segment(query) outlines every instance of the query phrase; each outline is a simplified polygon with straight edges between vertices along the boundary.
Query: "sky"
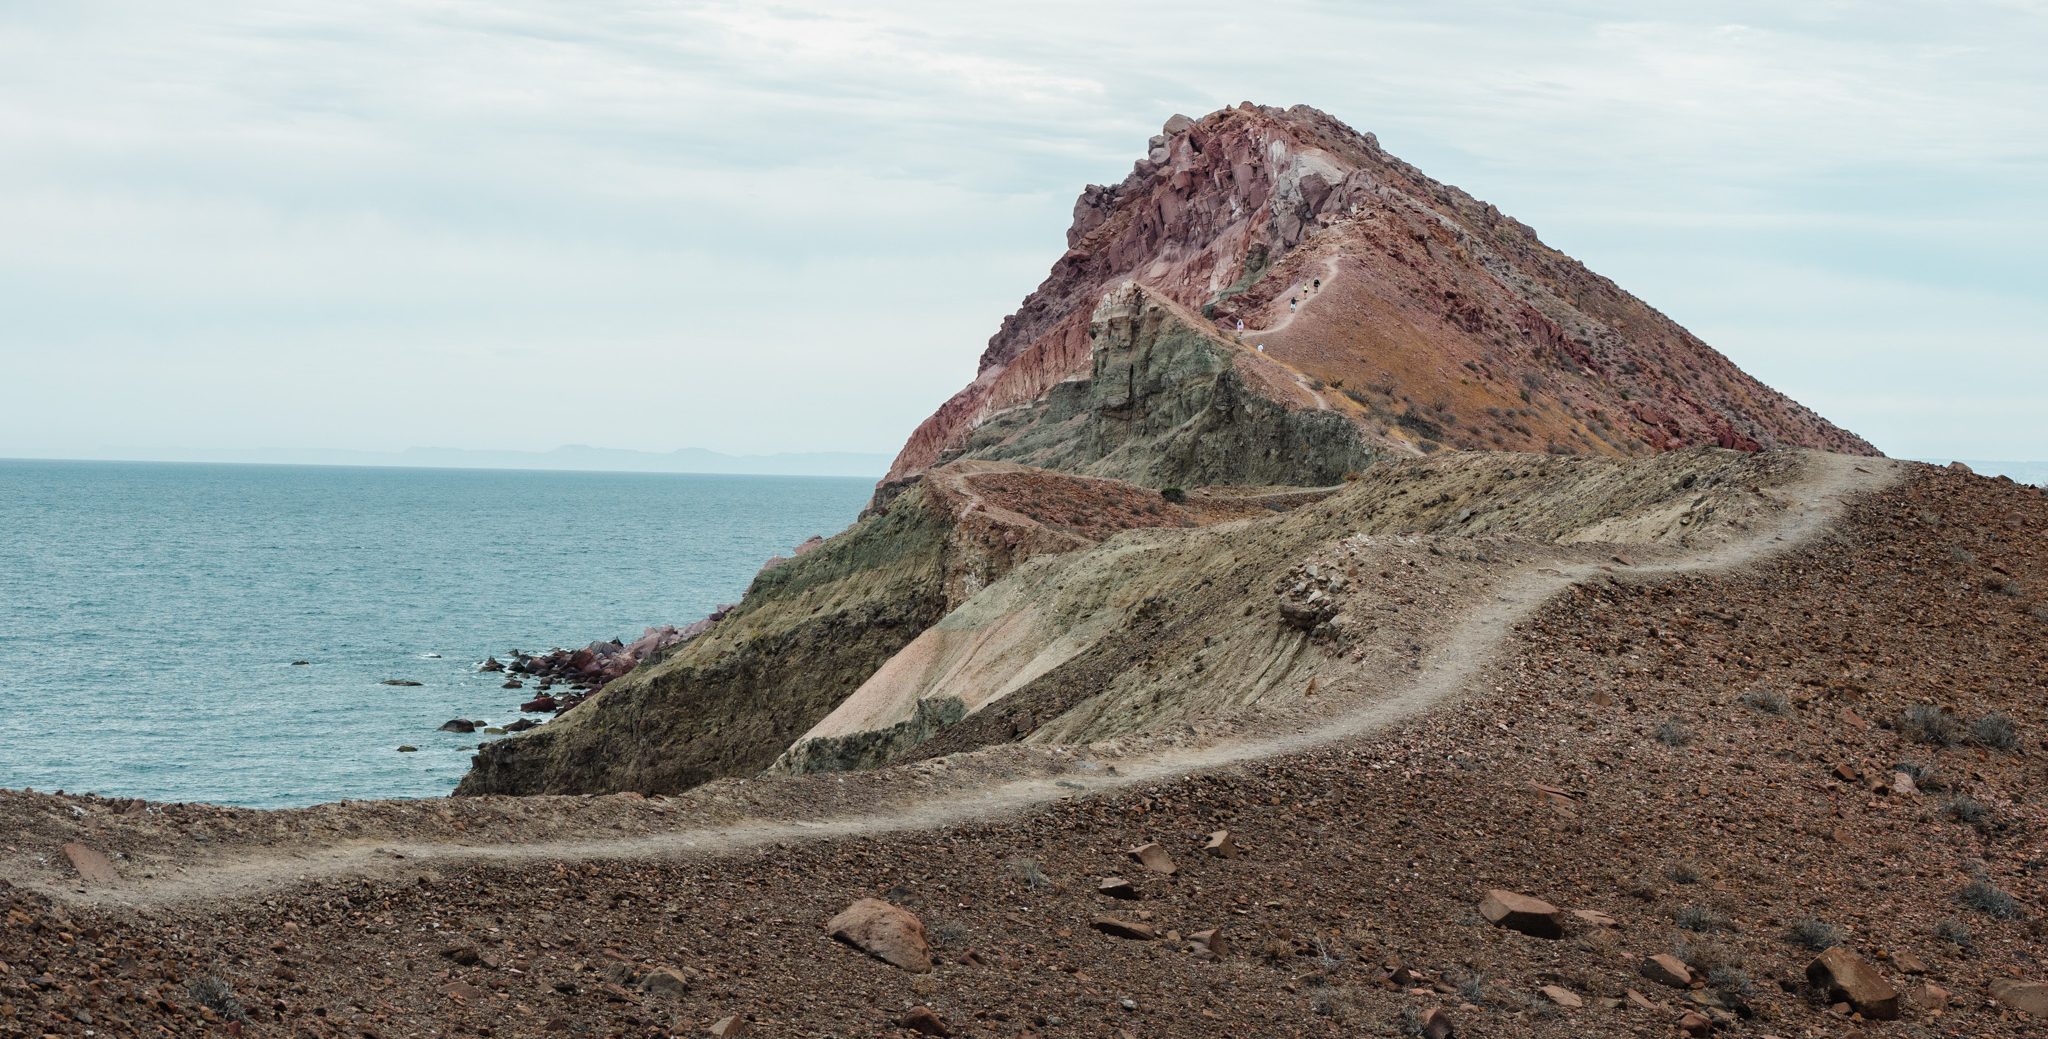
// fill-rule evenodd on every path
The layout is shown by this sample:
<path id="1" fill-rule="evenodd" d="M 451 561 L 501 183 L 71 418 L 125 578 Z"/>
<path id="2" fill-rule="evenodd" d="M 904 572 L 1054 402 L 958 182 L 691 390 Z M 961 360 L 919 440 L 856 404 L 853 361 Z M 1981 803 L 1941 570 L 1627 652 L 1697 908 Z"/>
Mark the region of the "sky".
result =
<path id="1" fill-rule="evenodd" d="M 567 443 L 651 450 L 893 452 L 916 423 L 970 378 L 984 342 L 1056 261 L 1081 186 L 1120 179 L 1167 116 L 1252 101 L 1322 107 L 1438 179 L 1470 190 L 1693 330 L 1750 372 L 1901 457 L 2048 458 L 2048 0 L 1916 3 L 1271 2 L 1267 3 L 577 2 L 0 0 L 0 456 L 149 456 L 176 450 L 544 449 Z"/>

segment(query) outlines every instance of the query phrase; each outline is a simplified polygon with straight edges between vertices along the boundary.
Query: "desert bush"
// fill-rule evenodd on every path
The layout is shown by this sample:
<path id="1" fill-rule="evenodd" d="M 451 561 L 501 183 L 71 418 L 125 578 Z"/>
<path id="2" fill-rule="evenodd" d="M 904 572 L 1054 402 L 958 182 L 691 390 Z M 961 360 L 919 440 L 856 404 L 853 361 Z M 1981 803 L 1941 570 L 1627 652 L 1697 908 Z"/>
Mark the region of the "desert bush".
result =
<path id="1" fill-rule="evenodd" d="M 232 1021 L 248 1020 L 245 1010 L 233 993 L 229 984 L 218 976 L 209 974 L 194 979 L 187 984 L 187 992 L 191 999 L 223 1018 Z"/>
<path id="2" fill-rule="evenodd" d="M 1961 741 L 1963 730 L 1962 722 L 1940 705 L 1916 704 L 1908 708 L 1904 716 L 1901 728 L 1906 735 L 1920 742 L 1943 747 L 1955 746 Z"/>
<path id="3" fill-rule="evenodd" d="M 1039 862 L 1031 858 L 1018 858 L 1011 861 L 1011 870 L 1029 889 L 1038 890 L 1050 889 L 1053 885 L 1043 871 Z"/>
<path id="4" fill-rule="evenodd" d="M 1682 908 L 1676 915 L 1676 922 L 1682 928 L 1699 933 L 1705 933 L 1728 930 L 1731 922 L 1724 916 L 1709 906 L 1697 904 Z"/>
<path id="5" fill-rule="evenodd" d="M 1688 862 L 1673 864 L 1667 871 L 1667 875 L 1673 882 L 1686 885 L 1697 884 L 1702 879 L 1702 875 L 1696 866 Z"/>
<path id="6" fill-rule="evenodd" d="M 1464 1001 L 1480 1006 L 1486 1005 L 1488 995 L 1484 975 L 1477 973 L 1472 973 L 1464 976 L 1456 983 L 1459 994 Z"/>
<path id="7" fill-rule="evenodd" d="M 1988 749 L 2003 751 L 2013 750 L 2018 744 L 2018 737 L 2012 720 L 2004 714 L 1994 712 L 1977 719 L 1970 727 L 1971 742 Z"/>
<path id="8" fill-rule="evenodd" d="M 1951 917 L 1938 922 L 1933 930 L 1936 937 L 1953 944 L 1966 953 L 1971 953 L 1975 951 L 1974 935 L 1970 927 L 1960 919 Z"/>
<path id="9" fill-rule="evenodd" d="M 1822 920 L 1809 917 L 1794 921 L 1787 930 L 1787 940 L 1811 950 L 1819 951 L 1841 944 L 1846 936 L 1842 928 Z"/>
<path id="10" fill-rule="evenodd" d="M 1162 498 L 1169 502 L 1178 504 L 1186 502 L 1187 498 L 1185 490 L 1178 487 L 1167 487 L 1160 492 Z"/>
<path id="11" fill-rule="evenodd" d="M 1968 550 L 1957 546 L 1951 546 L 1948 550 L 1948 554 L 1952 561 L 1962 564 L 1970 564 L 1975 562 L 1975 555 Z"/>
<path id="12" fill-rule="evenodd" d="M 1978 879 L 1965 886 L 1958 894 L 1958 898 L 1967 906 L 1999 920 L 2018 920 L 2022 914 L 2019 903 L 2014 897 L 1982 879 Z"/>
<path id="13" fill-rule="evenodd" d="M 1775 691 L 1758 690 L 1743 693 L 1740 701 L 1747 706 L 1762 713 L 1773 715 L 1783 715 L 1791 710 L 1790 700 L 1782 694 Z"/>
<path id="14" fill-rule="evenodd" d="M 1657 725 L 1654 735 L 1659 742 L 1674 748 L 1686 746 L 1694 741 L 1694 735 L 1678 718 L 1667 718 Z"/>
<path id="15" fill-rule="evenodd" d="M 1974 826 L 1989 820 L 1990 812 L 1985 805 L 1969 797 L 1960 795 L 1953 798 L 1945 805 L 1943 813 L 1945 817 L 1953 821 Z"/>
<path id="16" fill-rule="evenodd" d="M 1744 1001 L 1751 998 L 1757 993 L 1754 983 L 1748 974 L 1739 968 L 1728 965 L 1721 965 L 1713 968 L 1707 972 L 1706 980 L 1711 987 L 1724 994 Z"/>

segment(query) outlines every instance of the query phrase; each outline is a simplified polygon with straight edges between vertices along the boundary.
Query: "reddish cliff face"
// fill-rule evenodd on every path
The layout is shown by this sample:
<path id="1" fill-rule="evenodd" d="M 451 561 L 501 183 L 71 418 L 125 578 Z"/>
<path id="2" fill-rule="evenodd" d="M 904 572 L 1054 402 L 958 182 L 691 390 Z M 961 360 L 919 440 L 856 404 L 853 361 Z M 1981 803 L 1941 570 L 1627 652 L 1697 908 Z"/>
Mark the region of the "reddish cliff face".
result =
<path id="1" fill-rule="evenodd" d="M 1383 152 L 1376 140 L 1313 108 L 1259 108 L 1248 104 L 1194 120 L 1174 116 L 1122 184 L 1088 187 L 1077 202 L 1067 252 L 987 345 L 977 378 L 916 429 L 884 483 L 912 477 L 961 447 L 988 415 L 1039 397 L 1058 382 L 1090 370 L 1089 317 L 1106 290 L 1127 279 L 1211 318 L 1228 332 L 1244 321 L 1247 346 L 1259 344 L 1357 424 L 1366 442 L 1400 453 L 1462 447 L 1628 455 L 1699 444 L 1741 448 L 1796 446 L 1875 454 L 1871 445 L 1751 378 L 1691 334 L 1609 281 L 1540 242 L 1532 230 Z"/>

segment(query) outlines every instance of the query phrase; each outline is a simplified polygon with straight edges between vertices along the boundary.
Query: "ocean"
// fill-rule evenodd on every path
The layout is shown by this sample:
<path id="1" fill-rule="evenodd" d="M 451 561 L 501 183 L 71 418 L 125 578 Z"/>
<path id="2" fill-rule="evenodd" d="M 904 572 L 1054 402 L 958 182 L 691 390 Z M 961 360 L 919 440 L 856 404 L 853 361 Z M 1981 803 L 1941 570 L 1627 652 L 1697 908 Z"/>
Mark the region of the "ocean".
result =
<path id="1" fill-rule="evenodd" d="M 453 789 L 482 735 L 436 731 L 453 717 L 509 723 L 533 691 L 500 689 L 503 677 L 474 671 L 485 656 L 636 637 L 649 625 L 690 622 L 739 597 L 762 562 L 815 534 L 832 535 L 852 521 L 872 490 L 868 479 L 703 475 L 0 460 L 0 678 L 13 690 L 0 714 L 0 786 L 278 808 L 347 799 L 436 797 Z M 421 682 L 419 687 L 385 686 L 387 678 Z"/>

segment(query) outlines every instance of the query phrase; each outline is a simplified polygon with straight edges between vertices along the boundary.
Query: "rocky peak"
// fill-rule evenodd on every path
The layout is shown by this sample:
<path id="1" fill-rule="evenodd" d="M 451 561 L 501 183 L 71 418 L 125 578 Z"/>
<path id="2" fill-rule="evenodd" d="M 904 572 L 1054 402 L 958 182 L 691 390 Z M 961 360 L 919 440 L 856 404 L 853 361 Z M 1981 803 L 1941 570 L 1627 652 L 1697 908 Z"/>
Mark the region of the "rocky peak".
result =
<path id="1" fill-rule="evenodd" d="M 1696 443 L 1748 448 L 1784 445 L 1871 452 L 1871 446 L 1752 379 L 1661 314 L 1541 242 L 1529 228 L 1384 152 L 1377 139 L 1311 107 L 1274 108 L 1245 104 L 1196 119 L 1174 115 L 1120 183 L 1085 187 L 1076 203 L 1067 248 L 1040 286 L 1003 323 L 982 354 L 977 377 L 912 433 L 884 484 L 915 475 L 966 442 L 992 415 L 1036 399 L 1092 366 L 1089 319 L 1105 293 L 1125 280 L 1208 319 L 1273 328 L 1295 312 L 1289 302 L 1319 279 L 1349 283 L 1331 303 L 1312 299 L 1275 354 L 1311 379 L 1368 380 L 1383 392 L 1339 406 L 1373 439 L 1407 452 L 1442 447 L 1519 449 L 1629 455 Z M 1403 417 L 1439 402 L 1438 417 L 1425 420 L 1442 435 L 1415 437 Z"/>

